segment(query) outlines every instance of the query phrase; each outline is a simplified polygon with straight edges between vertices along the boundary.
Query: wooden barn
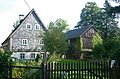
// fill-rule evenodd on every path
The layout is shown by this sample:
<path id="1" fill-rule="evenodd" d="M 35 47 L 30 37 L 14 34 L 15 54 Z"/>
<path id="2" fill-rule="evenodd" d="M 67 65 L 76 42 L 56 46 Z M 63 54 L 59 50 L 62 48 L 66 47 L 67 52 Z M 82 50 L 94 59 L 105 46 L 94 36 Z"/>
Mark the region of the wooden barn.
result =
<path id="1" fill-rule="evenodd" d="M 83 27 L 76 29 L 71 30 L 66 33 L 67 40 L 69 44 L 69 49 L 67 55 L 71 55 L 73 59 L 74 58 L 83 58 L 83 55 L 85 55 L 85 53 L 91 52 L 93 48 L 94 47 L 93 42 L 97 40 L 93 39 L 94 38 L 96 38 L 100 40 L 100 41 L 98 41 L 99 44 L 100 42 L 101 41 L 102 41 L 101 35 L 98 33 L 97 29 L 93 26 L 86 26 L 84 27 Z"/>

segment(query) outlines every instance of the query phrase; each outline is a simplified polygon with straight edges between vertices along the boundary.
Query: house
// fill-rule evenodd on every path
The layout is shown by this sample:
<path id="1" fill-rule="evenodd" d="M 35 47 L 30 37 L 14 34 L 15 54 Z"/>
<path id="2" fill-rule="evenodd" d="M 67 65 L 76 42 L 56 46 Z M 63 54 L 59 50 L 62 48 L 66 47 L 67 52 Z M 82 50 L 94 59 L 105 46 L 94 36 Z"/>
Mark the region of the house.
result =
<path id="1" fill-rule="evenodd" d="M 42 52 L 43 50 L 42 51 L 44 44 L 42 38 L 43 34 L 46 30 L 46 28 L 41 20 L 34 9 L 32 9 L 25 17 L 22 15 L 19 17 L 21 18 L 19 23 L 7 38 L 2 44 L 2 48 L 9 50 L 13 52 L 12 57 L 14 57 L 18 59 L 34 59 L 38 53 Z"/>
<path id="2" fill-rule="evenodd" d="M 79 58 L 84 56 L 82 55 L 86 53 L 83 52 L 88 52 L 92 51 L 92 49 L 94 46 L 94 44 L 93 44 L 95 40 L 95 39 L 92 38 L 96 38 L 101 40 L 96 42 L 98 43 L 96 44 L 101 43 L 102 39 L 101 36 L 94 26 L 91 26 L 90 25 L 76 29 L 71 30 L 66 33 L 67 40 L 70 46 L 69 48 L 69 52 L 70 52 L 72 53 L 67 55 L 71 55 L 76 57 L 74 58 Z"/>

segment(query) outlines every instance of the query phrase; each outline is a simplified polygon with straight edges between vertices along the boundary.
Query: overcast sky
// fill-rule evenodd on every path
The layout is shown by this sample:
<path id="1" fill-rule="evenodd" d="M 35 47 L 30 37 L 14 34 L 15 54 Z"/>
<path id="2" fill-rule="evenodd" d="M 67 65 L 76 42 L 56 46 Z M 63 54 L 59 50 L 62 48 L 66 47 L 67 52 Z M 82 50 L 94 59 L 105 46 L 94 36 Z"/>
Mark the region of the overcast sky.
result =
<path id="1" fill-rule="evenodd" d="M 85 6 L 85 3 L 90 2 L 96 2 L 99 7 L 102 7 L 104 2 L 104 0 L 26 0 L 29 5 L 31 9 L 34 8 L 46 27 L 48 25 L 50 21 L 54 21 L 58 18 L 61 18 L 67 21 L 69 25 L 69 28 L 72 29 L 77 23 L 80 19 L 80 15 L 81 11 Z M 19 18 L 18 16 L 19 14 L 23 14 L 26 15 L 30 10 L 25 3 L 24 0 L 0 0 L 0 44 L 4 41 L 11 32 L 13 29 L 13 23 Z"/>

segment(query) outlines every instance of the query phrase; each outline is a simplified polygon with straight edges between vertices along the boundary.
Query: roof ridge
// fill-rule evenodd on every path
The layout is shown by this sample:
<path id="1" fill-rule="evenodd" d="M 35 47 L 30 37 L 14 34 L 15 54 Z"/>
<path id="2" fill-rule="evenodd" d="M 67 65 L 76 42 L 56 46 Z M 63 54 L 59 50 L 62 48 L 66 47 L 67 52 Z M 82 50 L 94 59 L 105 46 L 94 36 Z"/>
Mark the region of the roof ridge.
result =
<path id="1" fill-rule="evenodd" d="M 66 35 L 68 39 L 70 38 L 74 38 L 80 36 L 87 30 L 93 26 L 91 24 L 90 26 L 86 26 L 81 28 L 71 30 L 66 33 Z"/>
<path id="2" fill-rule="evenodd" d="M 9 35 L 5 40 L 5 41 L 1 43 L 3 44 L 8 38 L 9 40 L 9 38 L 19 27 L 27 17 L 30 13 L 34 12 L 37 16 L 38 18 L 41 22 L 44 29 L 45 29 L 45 27 L 43 23 L 37 14 L 34 8 L 32 9 L 31 9 L 29 13 L 24 17 L 23 21 L 19 24 L 18 25 Z"/>

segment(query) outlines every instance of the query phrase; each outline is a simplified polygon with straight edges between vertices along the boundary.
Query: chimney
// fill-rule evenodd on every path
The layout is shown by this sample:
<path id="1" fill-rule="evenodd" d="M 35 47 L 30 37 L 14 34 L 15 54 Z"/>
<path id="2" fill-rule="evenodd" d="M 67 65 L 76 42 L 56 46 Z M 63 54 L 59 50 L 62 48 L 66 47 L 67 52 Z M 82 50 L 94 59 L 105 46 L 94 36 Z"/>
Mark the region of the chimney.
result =
<path id="1" fill-rule="evenodd" d="M 19 17 L 19 21 L 22 21 L 24 19 L 24 15 L 22 14 L 20 14 Z"/>

